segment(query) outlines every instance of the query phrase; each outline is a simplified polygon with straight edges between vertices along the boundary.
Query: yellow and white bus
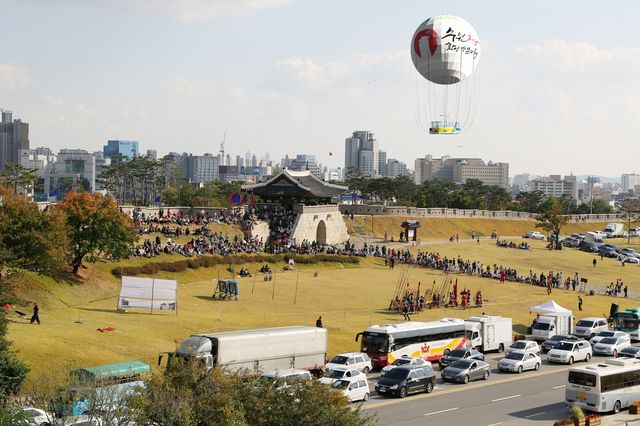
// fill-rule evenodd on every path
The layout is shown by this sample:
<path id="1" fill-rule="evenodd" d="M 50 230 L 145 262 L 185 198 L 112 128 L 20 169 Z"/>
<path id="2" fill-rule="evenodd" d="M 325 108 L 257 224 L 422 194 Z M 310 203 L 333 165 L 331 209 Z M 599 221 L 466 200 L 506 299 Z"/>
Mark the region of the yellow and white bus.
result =
<path id="1" fill-rule="evenodd" d="M 594 412 L 612 412 L 617 413 L 622 409 L 628 407 L 635 401 L 640 400 L 640 360 L 631 358 L 616 358 L 606 360 L 600 363 L 571 368 L 568 373 L 568 379 L 565 391 L 565 402 L 570 405 L 577 405 L 586 410 Z"/>
<path id="2" fill-rule="evenodd" d="M 436 361 L 452 350 L 464 347 L 470 346 L 465 333 L 465 322 L 461 319 L 444 318 L 438 321 L 428 322 L 406 322 L 383 325 L 373 325 L 356 335 L 356 342 L 361 336 L 361 352 L 367 353 L 375 367 L 384 367 L 404 355 L 422 358 L 429 361 Z"/>

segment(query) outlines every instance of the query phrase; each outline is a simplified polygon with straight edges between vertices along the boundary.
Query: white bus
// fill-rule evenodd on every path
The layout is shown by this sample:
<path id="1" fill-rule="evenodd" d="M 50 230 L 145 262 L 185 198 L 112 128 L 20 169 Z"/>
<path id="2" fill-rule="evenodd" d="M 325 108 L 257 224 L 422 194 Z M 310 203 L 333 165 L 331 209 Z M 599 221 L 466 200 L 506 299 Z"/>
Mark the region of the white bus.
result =
<path id="1" fill-rule="evenodd" d="M 356 335 L 356 342 L 361 335 L 361 352 L 367 353 L 375 367 L 384 367 L 404 355 L 422 358 L 429 361 L 436 361 L 452 350 L 470 345 L 465 333 L 465 322 L 460 319 L 445 318 L 438 321 L 428 322 L 407 322 L 383 325 L 384 326 L 374 325 Z"/>
<path id="2" fill-rule="evenodd" d="M 565 402 L 571 405 L 575 404 L 586 410 L 594 412 L 612 412 L 617 413 L 622 409 L 627 407 L 635 401 L 640 400 L 640 360 L 629 358 L 618 358 L 614 359 L 607 359 L 603 363 L 591 364 L 581 367 L 574 367 L 569 370 L 567 383 L 565 391 Z"/>

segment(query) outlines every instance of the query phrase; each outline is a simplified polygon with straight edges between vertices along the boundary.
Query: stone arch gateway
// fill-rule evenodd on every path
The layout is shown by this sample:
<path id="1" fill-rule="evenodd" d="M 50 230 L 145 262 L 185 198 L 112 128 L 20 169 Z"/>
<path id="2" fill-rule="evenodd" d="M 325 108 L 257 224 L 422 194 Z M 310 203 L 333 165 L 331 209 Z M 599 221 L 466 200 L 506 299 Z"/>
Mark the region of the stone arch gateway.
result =
<path id="1" fill-rule="evenodd" d="M 319 244 L 326 244 L 327 242 L 327 229 L 326 224 L 324 220 L 320 220 L 318 223 L 316 231 L 316 236 L 315 241 Z"/>

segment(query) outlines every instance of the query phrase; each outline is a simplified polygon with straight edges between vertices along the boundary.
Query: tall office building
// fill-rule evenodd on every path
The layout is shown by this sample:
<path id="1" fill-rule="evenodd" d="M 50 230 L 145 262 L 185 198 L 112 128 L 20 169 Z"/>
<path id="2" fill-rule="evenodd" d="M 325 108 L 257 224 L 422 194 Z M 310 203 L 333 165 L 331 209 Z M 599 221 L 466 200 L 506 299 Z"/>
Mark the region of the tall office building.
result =
<path id="1" fill-rule="evenodd" d="M 632 173 L 634 174 L 622 174 L 621 179 L 621 188 L 623 192 L 628 192 L 631 190 L 635 190 L 636 186 L 640 185 L 640 174 Z"/>
<path id="2" fill-rule="evenodd" d="M 365 175 L 373 177 L 380 174 L 380 162 L 378 144 L 372 132 L 366 131 L 354 131 L 351 137 L 345 139 L 345 171 L 356 170 Z"/>
<path id="3" fill-rule="evenodd" d="M 476 158 L 452 158 L 445 156 L 439 159 L 435 159 L 430 154 L 423 158 L 419 158 L 415 160 L 414 182 L 420 184 L 428 180 L 436 179 L 461 184 L 470 179 L 477 179 L 481 181 L 486 185 L 499 186 L 506 189 L 509 184 L 509 167 L 508 163 L 497 163 L 489 162 L 485 164 L 483 160 Z"/>
<path id="4" fill-rule="evenodd" d="M 19 119 L 13 119 L 12 112 L 0 109 L 0 171 L 8 164 L 20 164 L 20 156 L 21 150 L 29 150 L 29 123 L 24 123 Z"/>
<path id="5" fill-rule="evenodd" d="M 408 173 L 407 165 L 406 164 L 395 159 L 389 159 L 386 164 L 384 176 L 394 178 L 402 176 L 406 176 Z"/>
<path id="6" fill-rule="evenodd" d="M 527 188 L 531 191 L 542 191 L 546 197 L 569 197 L 575 200 L 578 200 L 578 183 L 575 176 L 571 175 L 562 177 L 561 175 L 552 175 L 548 176 L 542 176 L 530 181 Z"/>
<path id="7" fill-rule="evenodd" d="M 210 153 L 206 153 L 202 156 L 185 153 L 179 154 L 171 151 L 165 158 L 170 158 L 172 164 L 165 172 L 167 180 L 173 179 L 184 182 L 188 182 L 194 184 L 202 184 L 219 178 L 219 156 L 215 156 Z"/>
<path id="8" fill-rule="evenodd" d="M 107 143 L 103 148 L 104 157 L 113 159 L 117 161 L 119 156 L 125 157 L 131 159 L 138 156 L 138 141 L 114 140 L 108 140 Z"/>
<path id="9" fill-rule="evenodd" d="M 380 150 L 378 154 L 379 160 L 378 159 L 379 164 L 378 171 L 378 175 L 383 176 L 387 176 L 387 169 L 386 171 L 387 165 L 387 153 L 384 151 Z"/>
<path id="10" fill-rule="evenodd" d="M 51 171 L 51 191 L 60 199 L 64 198 L 64 194 L 72 190 L 85 190 L 93 193 L 96 189 L 96 154 L 82 149 L 61 149 L 58 154 L 56 161 Z M 100 158 L 105 158 L 101 154 Z"/>

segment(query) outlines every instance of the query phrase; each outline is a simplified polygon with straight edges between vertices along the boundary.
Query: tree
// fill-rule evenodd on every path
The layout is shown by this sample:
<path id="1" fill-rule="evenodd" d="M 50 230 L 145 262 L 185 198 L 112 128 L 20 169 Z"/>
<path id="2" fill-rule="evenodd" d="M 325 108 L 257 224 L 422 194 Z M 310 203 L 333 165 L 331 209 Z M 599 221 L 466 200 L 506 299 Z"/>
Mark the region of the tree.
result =
<path id="1" fill-rule="evenodd" d="M 98 193 L 90 194 L 84 193 L 70 192 L 58 207 L 65 214 L 67 234 L 69 239 L 67 252 L 73 273 L 76 275 L 86 256 L 93 262 L 100 256 L 106 256 L 113 260 L 119 260 L 129 256 L 137 238 L 130 219 L 124 214 L 120 212 L 113 200 Z"/>
<path id="2" fill-rule="evenodd" d="M 561 249 L 561 245 L 559 236 L 563 227 L 568 223 L 569 219 L 564 213 L 562 204 L 558 200 L 554 200 L 548 208 L 548 209 L 537 215 L 536 220 L 536 228 L 541 228 L 555 236 L 555 245 L 556 249 Z"/>
<path id="3" fill-rule="evenodd" d="M 18 164 L 9 163 L 5 165 L 4 169 L 0 173 L 0 179 L 3 185 L 12 188 L 14 194 L 17 194 L 19 189 L 25 190 L 32 187 L 37 179 L 37 169 L 30 169 Z"/>
<path id="4" fill-rule="evenodd" d="M 624 221 L 627 223 L 627 232 L 629 232 L 627 242 L 629 245 L 631 236 L 629 231 L 630 231 L 634 223 L 640 222 L 640 200 L 633 200 L 635 199 L 626 198 L 622 203 L 620 207 L 621 213 L 622 211 Z"/>
<path id="5" fill-rule="evenodd" d="M 236 374 L 228 374 L 217 368 L 207 373 L 198 362 L 185 362 L 174 365 L 166 370 L 165 375 L 157 375 L 148 381 L 141 394 L 133 397 L 130 403 L 139 424 L 185 425 L 203 426 L 212 424 L 227 425 L 346 425 L 344 426 L 371 424 L 371 418 L 362 415 L 359 408 L 350 408 L 344 395 L 314 380 L 303 380 L 287 379 L 286 383 L 258 379 Z"/>

